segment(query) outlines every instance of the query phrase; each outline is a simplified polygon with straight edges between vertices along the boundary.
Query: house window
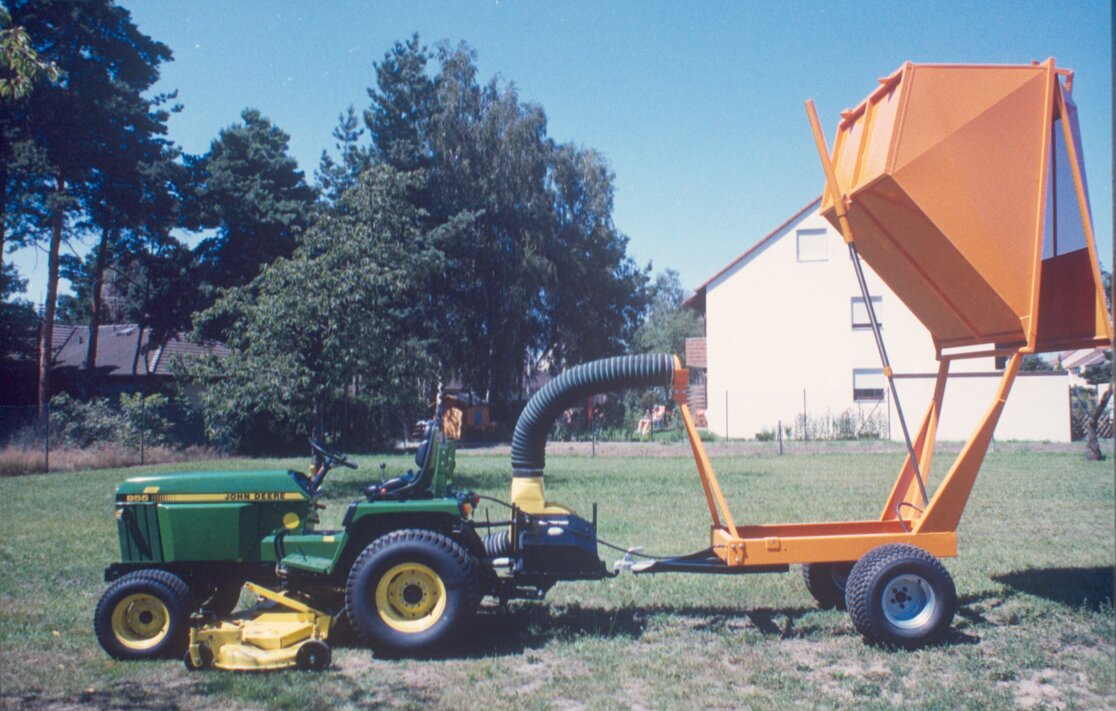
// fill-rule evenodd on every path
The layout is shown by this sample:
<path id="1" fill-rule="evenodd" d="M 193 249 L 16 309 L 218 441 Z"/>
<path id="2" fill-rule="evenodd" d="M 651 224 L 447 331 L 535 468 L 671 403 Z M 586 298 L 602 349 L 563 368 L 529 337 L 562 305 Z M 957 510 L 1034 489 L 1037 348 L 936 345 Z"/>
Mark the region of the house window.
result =
<path id="1" fill-rule="evenodd" d="M 853 330 L 867 329 L 871 328 L 870 320 L 868 314 L 865 301 L 863 297 L 852 297 L 851 302 L 851 322 Z M 883 323 L 881 308 L 882 306 L 882 296 L 872 296 L 871 301 L 879 325 L 882 329 Z"/>
<path id="2" fill-rule="evenodd" d="M 882 369 L 853 369 L 853 401 L 877 401 L 882 400 L 884 396 L 885 381 Z"/>
<path id="3" fill-rule="evenodd" d="M 815 262 L 828 261 L 828 238 L 826 229 L 803 229 L 797 231 L 797 261 L 802 262 Z"/>

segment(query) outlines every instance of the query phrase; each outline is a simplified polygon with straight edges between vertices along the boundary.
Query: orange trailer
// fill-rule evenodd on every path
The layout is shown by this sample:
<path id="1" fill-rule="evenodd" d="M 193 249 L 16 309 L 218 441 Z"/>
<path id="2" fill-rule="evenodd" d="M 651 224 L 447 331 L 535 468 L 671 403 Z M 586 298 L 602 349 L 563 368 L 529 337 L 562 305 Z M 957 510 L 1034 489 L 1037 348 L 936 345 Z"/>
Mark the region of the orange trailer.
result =
<path id="1" fill-rule="evenodd" d="M 896 395 L 892 373 L 860 266 L 862 257 L 931 332 L 940 366 L 933 397 L 913 438 L 902 421 L 909 452 L 877 520 L 795 524 L 738 525 L 731 514 L 686 405 L 686 372 L 676 360 L 674 393 L 688 433 L 712 519 L 711 552 L 727 566 L 746 572 L 803 563 L 807 586 L 823 606 L 847 605 L 855 626 L 869 640 L 916 647 L 938 639 L 950 626 L 957 602 L 952 580 L 936 558 L 957 555 L 957 526 L 1024 354 L 1111 344 L 1112 327 L 1101 284 L 1083 166 L 1077 112 L 1071 96 L 1073 73 L 1049 61 L 1022 66 L 987 66 L 904 64 L 857 107 L 842 114 L 832 155 L 827 148 L 812 101 L 806 104 L 826 179 L 821 212 L 842 233 L 857 273 L 892 395 Z M 982 420 L 934 492 L 925 490 L 951 362 L 958 359 L 989 356 L 1007 358 L 1000 385 Z M 635 567 L 644 572 L 683 568 L 651 563 Z"/>
<path id="2" fill-rule="evenodd" d="M 512 503 L 515 510 L 560 539 L 576 521 L 572 510 L 545 499 L 543 484 L 544 446 L 549 426 L 562 410 L 592 392 L 669 383 L 690 441 L 711 518 L 711 547 L 688 556 L 634 563 L 632 550 L 617 566 L 637 572 L 745 573 L 785 571 L 801 563 L 806 586 L 822 606 L 847 606 L 856 628 L 867 640 L 915 648 L 937 640 L 948 630 L 956 609 L 955 585 L 939 558 L 957 555 L 957 527 L 1024 354 L 1110 344 L 1113 330 L 1102 289 L 1087 193 L 1076 107 L 1071 96 L 1073 74 L 1049 61 L 1022 66 L 988 66 L 905 64 L 885 79 L 858 107 L 843 112 L 831 154 L 811 101 L 806 106 L 826 179 L 821 211 L 845 239 L 907 446 L 907 456 L 876 520 L 742 526 L 733 518 L 686 403 L 688 372 L 677 358 L 662 354 L 620 357 L 582 364 L 565 372 L 535 395 L 521 414 L 512 443 Z M 940 366 L 933 395 L 917 430 L 911 433 L 902 414 L 887 353 L 863 274 L 862 257 L 930 331 Z M 1002 381 L 984 416 L 934 492 L 926 488 L 951 362 L 990 355 L 1006 359 Z M 595 525 L 580 520 L 575 538 L 595 541 Z"/>

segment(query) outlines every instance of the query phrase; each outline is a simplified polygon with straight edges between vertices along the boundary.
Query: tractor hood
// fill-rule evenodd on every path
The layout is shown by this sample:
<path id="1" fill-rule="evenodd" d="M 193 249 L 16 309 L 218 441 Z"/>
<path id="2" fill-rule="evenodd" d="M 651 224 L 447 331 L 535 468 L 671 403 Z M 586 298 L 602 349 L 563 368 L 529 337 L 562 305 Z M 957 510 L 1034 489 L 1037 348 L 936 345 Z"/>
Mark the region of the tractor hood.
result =
<path id="1" fill-rule="evenodd" d="M 308 501 L 312 497 L 291 472 L 279 470 L 239 471 L 238 470 L 186 473 L 165 473 L 128 479 L 119 486 L 116 493 L 118 501 L 134 502 L 183 503 L 291 501 Z"/>

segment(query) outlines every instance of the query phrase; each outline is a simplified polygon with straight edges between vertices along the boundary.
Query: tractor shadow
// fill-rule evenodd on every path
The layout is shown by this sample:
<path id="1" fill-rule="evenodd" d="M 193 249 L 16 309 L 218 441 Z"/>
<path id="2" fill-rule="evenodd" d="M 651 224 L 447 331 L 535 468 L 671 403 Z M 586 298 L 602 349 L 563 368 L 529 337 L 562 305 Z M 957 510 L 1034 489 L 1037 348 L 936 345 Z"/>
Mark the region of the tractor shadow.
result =
<path id="1" fill-rule="evenodd" d="M 1099 612 L 1104 608 L 1111 609 L 1113 603 L 1114 581 L 1114 568 L 1108 567 L 1075 568 L 1058 567 L 1054 568 L 1033 568 L 992 576 L 992 579 L 1016 591 L 1041 598 L 1073 608 Z"/>

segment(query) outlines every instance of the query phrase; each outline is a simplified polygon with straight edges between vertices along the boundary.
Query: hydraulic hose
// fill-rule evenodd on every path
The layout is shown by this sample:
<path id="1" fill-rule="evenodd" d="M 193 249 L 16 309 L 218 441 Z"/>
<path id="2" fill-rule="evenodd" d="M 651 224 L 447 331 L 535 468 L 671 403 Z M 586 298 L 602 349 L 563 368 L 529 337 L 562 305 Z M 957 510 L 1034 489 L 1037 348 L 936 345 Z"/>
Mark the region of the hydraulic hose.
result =
<path id="1" fill-rule="evenodd" d="M 663 386 L 669 388 L 673 382 L 674 356 L 667 354 L 644 354 L 608 358 L 586 363 L 570 368 L 549 382 L 530 399 L 519 417 L 512 439 L 511 459 L 514 477 L 542 477 L 545 464 L 545 445 L 550 430 L 557 417 L 572 406 L 591 395 L 639 387 Z"/>

